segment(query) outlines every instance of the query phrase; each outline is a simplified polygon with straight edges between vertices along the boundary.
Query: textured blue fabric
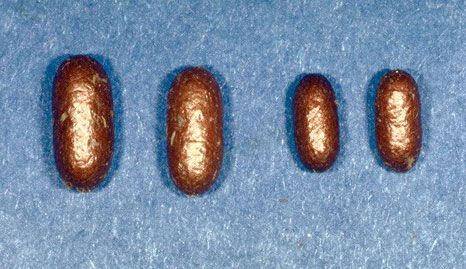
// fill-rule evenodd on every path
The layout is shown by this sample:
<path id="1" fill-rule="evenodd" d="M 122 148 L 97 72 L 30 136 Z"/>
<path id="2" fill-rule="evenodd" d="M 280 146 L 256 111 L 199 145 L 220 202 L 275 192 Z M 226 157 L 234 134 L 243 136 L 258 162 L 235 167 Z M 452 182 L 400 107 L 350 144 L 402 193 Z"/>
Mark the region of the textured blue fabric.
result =
<path id="1" fill-rule="evenodd" d="M 243 267 L 414 268 L 465 268 L 466 158 L 465 84 L 466 72 L 466 7 L 464 1 L 354 1 L 361 4 L 338 1 L 221 1 L 215 2 L 181 1 L 146 2 L 8 1 L 0 1 L 0 266 L 6 268 L 78 268 Z M 53 159 L 51 140 L 51 83 L 58 65 L 70 54 L 91 54 L 103 64 L 110 77 L 114 91 L 117 140 L 115 157 L 109 179 L 96 192 L 81 194 L 65 189 L 59 179 Z M 172 81 L 180 68 L 192 65 L 208 66 L 220 82 L 225 103 L 225 162 L 219 181 L 210 192 L 198 198 L 187 198 L 176 190 L 167 175 L 165 128 L 166 95 Z M 373 112 L 374 90 L 384 71 L 399 67 L 410 72 L 418 82 L 422 99 L 423 148 L 419 161 L 410 172 L 403 174 L 391 172 L 382 167 L 374 145 Z M 341 130 L 341 152 L 331 171 L 318 174 L 303 170 L 297 159 L 291 134 L 290 101 L 297 81 L 303 73 L 325 74 L 333 84 L 338 99 Z"/>

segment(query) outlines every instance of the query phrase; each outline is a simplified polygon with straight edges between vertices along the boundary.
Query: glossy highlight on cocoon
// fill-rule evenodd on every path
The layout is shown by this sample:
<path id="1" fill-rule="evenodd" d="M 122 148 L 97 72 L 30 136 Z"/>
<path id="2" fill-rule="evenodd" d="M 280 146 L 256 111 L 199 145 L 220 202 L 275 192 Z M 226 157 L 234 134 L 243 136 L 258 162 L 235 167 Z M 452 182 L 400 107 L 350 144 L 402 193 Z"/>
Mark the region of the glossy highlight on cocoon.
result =
<path id="1" fill-rule="evenodd" d="M 214 183 L 220 171 L 223 158 L 223 104 L 219 87 L 214 77 L 206 69 L 199 67 L 192 67 L 186 69 L 177 76 L 170 90 L 168 97 L 167 132 L 168 158 L 170 174 L 176 186 L 186 194 L 195 195 L 207 191 Z"/>
<path id="2" fill-rule="evenodd" d="M 375 106 L 376 114 L 376 144 L 381 157 L 386 165 L 395 171 L 401 172 L 405 172 L 412 168 L 416 161 L 420 153 L 422 132 L 420 114 L 421 116 L 420 98 L 415 80 L 407 73 L 401 70 L 392 70 L 383 76 L 380 82 L 376 96 Z"/>
<path id="3" fill-rule="evenodd" d="M 89 191 L 98 185 L 105 177 L 109 169 L 113 153 L 114 139 L 113 106 L 111 87 L 108 77 L 100 64 L 89 56 L 80 55 L 71 57 L 62 63 L 55 76 L 53 87 L 53 98 L 52 102 L 54 151 L 57 168 L 66 186 L 75 188 L 79 191 Z"/>
<path id="4" fill-rule="evenodd" d="M 317 74 L 311 74 L 304 76 L 297 87 L 293 100 L 293 114 L 295 133 L 295 140 L 299 157 L 304 165 L 308 168 L 318 172 L 322 172 L 330 168 L 336 159 L 339 149 L 339 128 L 337 106 L 334 93 L 331 84 L 324 76 Z"/>

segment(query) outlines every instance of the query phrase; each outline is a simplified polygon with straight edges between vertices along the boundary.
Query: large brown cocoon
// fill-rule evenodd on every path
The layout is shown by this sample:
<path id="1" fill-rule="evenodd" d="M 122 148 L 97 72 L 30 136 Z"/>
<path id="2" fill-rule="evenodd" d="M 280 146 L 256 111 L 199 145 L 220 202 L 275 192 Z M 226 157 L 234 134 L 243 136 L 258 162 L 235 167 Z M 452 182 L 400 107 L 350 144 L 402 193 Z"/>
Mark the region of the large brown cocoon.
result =
<path id="1" fill-rule="evenodd" d="M 337 107 L 333 90 L 330 83 L 324 76 L 316 74 L 311 74 L 303 77 L 296 90 L 293 101 L 293 110 L 295 134 L 295 140 L 299 156 L 303 164 L 308 168 L 318 172 L 322 172 L 330 168 L 336 159 L 339 149 L 339 128 Z"/>
<path id="2" fill-rule="evenodd" d="M 169 169 L 172 178 L 177 187 L 185 193 L 191 195 L 199 194 L 208 190 L 215 181 L 220 171 L 223 157 L 223 108 L 222 99 L 219 87 L 213 76 L 206 70 L 200 67 L 193 67 L 185 70 L 176 77 L 168 96 L 167 135 Z"/>
<path id="3" fill-rule="evenodd" d="M 412 77 L 406 72 L 399 70 L 392 70 L 383 76 L 378 88 L 375 105 L 376 111 L 376 137 L 377 147 L 381 157 L 386 165 L 395 171 L 401 172 L 405 172 L 412 168 L 416 161 L 420 152 L 422 132 L 420 114 L 421 114 L 420 99 L 416 83 Z"/>
<path id="4" fill-rule="evenodd" d="M 64 62 L 59 68 L 55 77 L 53 93 L 53 124 L 54 150 L 57 167 L 61 176 L 68 187 L 73 187 L 80 191 L 89 191 L 100 183 L 106 175 L 110 167 L 113 151 L 114 136 L 113 115 L 113 103 L 110 83 L 105 72 L 99 63 L 87 56 L 80 55 L 72 57 Z"/>

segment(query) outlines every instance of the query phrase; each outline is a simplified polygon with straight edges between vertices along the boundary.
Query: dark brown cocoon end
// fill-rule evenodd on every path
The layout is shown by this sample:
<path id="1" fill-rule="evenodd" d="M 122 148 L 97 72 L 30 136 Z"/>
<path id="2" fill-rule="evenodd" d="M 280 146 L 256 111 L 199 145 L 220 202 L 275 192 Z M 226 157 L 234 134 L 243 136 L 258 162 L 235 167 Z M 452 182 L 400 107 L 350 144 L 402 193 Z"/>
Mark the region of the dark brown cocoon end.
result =
<path id="1" fill-rule="evenodd" d="M 339 149 L 339 128 L 337 107 L 334 93 L 330 83 L 324 76 L 316 74 L 311 74 L 305 76 L 300 82 L 296 90 L 293 101 L 293 111 L 295 134 L 295 140 L 299 156 L 303 164 L 308 168 L 318 172 L 322 172 L 330 168 L 336 159 Z"/>
<path id="2" fill-rule="evenodd" d="M 176 77 L 168 96 L 167 135 L 169 170 L 175 185 L 186 194 L 195 195 L 207 191 L 214 183 L 220 171 L 223 158 L 223 104 L 219 87 L 214 77 L 206 70 L 200 67 L 193 67 L 185 70 Z"/>
<path id="3" fill-rule="evenodd" d="M 54 79 L 52 108 L 53 112 L 53 130 L 55 159 L 58 170 L 66 185 L 75 188 L 79 191 L 89 191 L 99 184 L 105 177 L 110 167 L 113 151 L 114 136 L 113 117 L 113 103 L 110 83 L 106 74 L 100 64 L 89 56 L 79 55 L 70 58 L 61 64 Z"/>
<path id="4" fill-rule="evenodd" d="M 422 132 L 420 114 L 421 114 L 420 99 L 415 80 L 406 72 L 399 70 L 392 70 L 383 76 L 379 85 L 376 97 L 375 105 L 376 123 L 376 142 L 378 150 L 382 159 L 386 165 L 395 171 L 401 172 L 405 172 L 412 168 L 416 161 L 420 152 Z"/>

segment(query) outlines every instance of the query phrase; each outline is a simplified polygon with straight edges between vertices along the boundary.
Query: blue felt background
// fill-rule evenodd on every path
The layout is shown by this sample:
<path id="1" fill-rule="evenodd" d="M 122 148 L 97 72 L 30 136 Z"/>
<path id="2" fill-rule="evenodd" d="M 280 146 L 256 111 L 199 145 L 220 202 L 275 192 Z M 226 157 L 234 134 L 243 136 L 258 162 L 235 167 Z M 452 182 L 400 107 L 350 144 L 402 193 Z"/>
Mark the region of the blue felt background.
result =
<path id="1" fill-rule="evenodd" d="M 466 7 L 464 1 L 367 1 L 363 4 L 343 1 L 228 1 L 210 2 L 186 1 L 138 2 L 12 1 L 2 0 L 0 7 L 0 263 L 3 268 L 73 267 L 88 268 L 145 267 L 333 267 L 420 267 L 425 268 L 466 267 L 465 223 L 466 87 Z M 51 148 L 51 83 L 57 67 L 68 54 L 92 54 L 104 65 L 113 85 L 116 114 L 117 147 L 110 178 L 95 192 L 82 194 L 64 189 L 55 168 Z M 225 162 L 220 179 L 212 191 L 198 198 L 186 198 L 174 188 L 167 175 L 165 129 L 166 95 L 173 77 L 185 65 L 206 65 L 220 81 L 225 102 Z M 375 148 L 372 125 L 374 90 L 383 72 L 393 67 L 408 70 L 418 82 L 422 99 L 423 149 L 417 165 L 407 174 L 393 173 L 380 166 Z M 303 170 L 296 160 L 290 125 L 290 99 L 299 76 L 309 72 L 324 73 L 332 82 L 338 99 L 341 129 L 341 151 L 335 166 L 327 173 L 317 174 Z"/>

